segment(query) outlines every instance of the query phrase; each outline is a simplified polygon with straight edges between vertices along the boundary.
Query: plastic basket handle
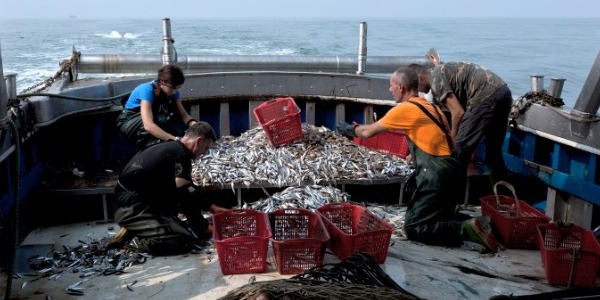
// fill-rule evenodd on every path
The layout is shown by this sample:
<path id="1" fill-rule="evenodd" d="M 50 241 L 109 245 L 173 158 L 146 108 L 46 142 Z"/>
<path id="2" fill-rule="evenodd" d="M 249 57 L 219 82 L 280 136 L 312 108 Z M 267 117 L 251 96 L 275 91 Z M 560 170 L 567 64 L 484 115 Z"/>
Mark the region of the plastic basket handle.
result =
<path id="1" fill-rule="evenodd" d="M 494 185 L 493 189 L 495 196 L 497 207 L 500 207 L 501 203 L 500 204 L 500 199 L 497 190 L 497 186 L 501 185 L 505 187 L 509 190 L 510 190 L 515 200 L 517 210 L 515 215 L 520 216 L 521 214 L 521 209 L 518 197 L 517 196 L 514 187 L 509 183 L 505 181 L 499 181 Z"/>
<path id="2" fill-rule="evenodd" d="M 277 100 L 275 99 L 270 99 L 260 104 L 257 108 L 262 108 L 273 104 L 277 102 Z"/>
<path id="3" fill-rule="evenodd" d="M 234 209 L 230 209 L 228 212 L 233 215 L 245 215 L 254 213 L 254 211 L 246 209 L 239 209 L 233 208 Z"/>
<path id="4" fill-rule="evenodd" d="M 332 203 L 328 204 L 329 207 L 333 209 L 340 209 L 344 208 L 344 207 L 343 203 Z"/>

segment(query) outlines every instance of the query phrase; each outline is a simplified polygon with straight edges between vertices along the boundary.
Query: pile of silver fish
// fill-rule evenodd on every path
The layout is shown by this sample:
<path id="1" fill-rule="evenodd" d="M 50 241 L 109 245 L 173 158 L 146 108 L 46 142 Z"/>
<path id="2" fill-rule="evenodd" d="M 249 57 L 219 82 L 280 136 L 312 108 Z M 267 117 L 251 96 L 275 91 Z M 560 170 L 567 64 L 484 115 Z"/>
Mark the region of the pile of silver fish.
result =
<path id="1" fill-rule="evenodd" d="M 303 140 L 294 143 L 273 147 L 270 143 L 263 129 L 259 126 L 246 131 L 238 137 L 230 136 L 221 137 L 209 151 L 194 162 L 192 176 L 195 184 L 205 187 L 209 186 L 223 188 L 270 186 L 278 187 L 319 184 L 332 184 L 356 180 L 384 181 L 395 178 L 405 178 L 413 172 L 411 168 L 402 157 L 385 154 L 356 144 L 344 136 L 335 133 L 326 127 L 318 127 L 308 124 L 302 124 Z"/>
<path id="2" fill-rule="evenodd" d="M 392 235 L 400 237 L 400 236 L 404 236 L 404 218 L 406 211 L 407 207 L 399 205 L 383 205 L 371 203 L 364 203 L 363 205 L 372 213 L 376 216 L 389 223 L 394 229 Z"/>
<path id="3" fill-rule="evenodd" d="M 392 225 L 394 229 L 393 235 L 398 236 L 403 236 L 404 216 L 406 210 L 406 206 L 394 205 L 383 205 L 371 203 L 353 203 L 351 200 L 351 195 L 336 188 L 331 186 L 311 185 L 299 186 L 289 187 L 266 198 L 250 203 L 245 203 L 242 208 L 253 209 L 267 213 L 280 209 L 293 208 L 302 208 L 314 211 L 318 208 L 329 203 L 342 202 L 348 202 L 357 205 L 361 205 L 365 207 L 376 216 Z"/>
<path id="4" fill-rule="evenodd" d="M 85 294 L 81 284 L 96 277 L 114 274 L 120 274 L 124 272 L 126 268 L 136 264 L 142 264 L 153 257 L 152 255 L 136 251 L 111 249 L 110 251 L 105 248 L 109 237 L 94 239 L 88 237 L 87 241 L 79 240 L 80 244 L 74 247 L 64 246 L 62 250 L 55 250 L 47 256 L 36 256 L 29 258 L 28 262 L 31 269 L 36 272 L 32 274 L 21 274 L 27 276 L 32 277 L 31 281 L 46 277 L 50 280 L 58 280 L 64 273 L 78 273 L 80 280 L 69 285 L 66 290 L 66 294 L 79 295 Z M 26 287 L 28 281 L 23 282 L 22 289 Z M 127 289 L 132 289 L 129 285 Z"/>
<path id="5" fill-rule="evenodd" d="M 245 203 L 242 208 L 254 209 L 268 213 L 279 209 L 294 208 L 301 208 L 313 211 L 322 206 L 330 203 L 339 202 L 349 202 L 351 197 L 348 193 L 343 192 L 335 187 L 316 185 L 308 185 L 306 186 L 299 186 L 289 187 L 280 192 L 275 193 L 266 199 L 261 199 L 251 203 Z"/>

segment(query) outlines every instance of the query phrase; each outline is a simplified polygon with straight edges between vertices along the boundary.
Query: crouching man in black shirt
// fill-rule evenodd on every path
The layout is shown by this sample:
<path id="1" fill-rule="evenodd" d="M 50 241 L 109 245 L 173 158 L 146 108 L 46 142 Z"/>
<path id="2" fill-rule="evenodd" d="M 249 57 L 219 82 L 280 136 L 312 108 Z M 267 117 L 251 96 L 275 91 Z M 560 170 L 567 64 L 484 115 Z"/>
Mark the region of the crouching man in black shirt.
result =
<path id="1" fill-rule="evenodd" d="M 139 152 L 130 160 L 121 173 L 115 191 L 116 199 L 113 219 L 121 226 L 119 233 L 109 241 L 107 248 L 125 247 L 156 255 L 169 255 L 189 252 L 194 244 L 212 235 L 212 227 L 202 214 L 202 210 L 217 213 L 228 209 L 216 205 L 216 199 L 199 199 L 199 193 L 191 179 L 192 161 L 208 151 L 216 139 L 213 128 L 207 122 L 197 122 L 188 128 L 181 139 L 164 142 L 150 146 Z M 179 214 L 185 215 L 185 221 L 179 218 Z"/>

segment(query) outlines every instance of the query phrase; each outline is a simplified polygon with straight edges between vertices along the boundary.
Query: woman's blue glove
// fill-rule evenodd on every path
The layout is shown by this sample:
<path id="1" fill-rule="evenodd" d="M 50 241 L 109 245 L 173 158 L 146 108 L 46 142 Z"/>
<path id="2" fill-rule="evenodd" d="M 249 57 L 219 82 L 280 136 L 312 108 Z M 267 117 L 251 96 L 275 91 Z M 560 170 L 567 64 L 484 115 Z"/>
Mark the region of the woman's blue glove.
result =
<path id="1" fill-rule="evenodd" d="M 345 136 L 353 138 L 354 137 L 356 137 L 355 128 L 359 124 L 351 124 L 344 122 L 340 123 L 338 123 L 338 125 L 336 127 L 338 133 Z"/>

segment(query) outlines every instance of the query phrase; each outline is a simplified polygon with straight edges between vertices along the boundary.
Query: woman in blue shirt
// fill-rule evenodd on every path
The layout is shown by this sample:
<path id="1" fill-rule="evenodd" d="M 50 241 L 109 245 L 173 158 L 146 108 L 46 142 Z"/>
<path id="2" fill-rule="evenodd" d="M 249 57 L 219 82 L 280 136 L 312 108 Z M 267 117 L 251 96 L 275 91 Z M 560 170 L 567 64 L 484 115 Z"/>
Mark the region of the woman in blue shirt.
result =
<path id="1" fill-rule="evenodd" d="M 181 103 L 179 89 L 185 80 L 181 67 L 169 64 L 162 67 L 158 72 L 157 78 L 151 82 L 141 84 L 134 89 L 124 105 L 124 109 L 117 119 L 117 126 L 122 136 L 127 140 L 135 143 L 136 149 L 140 150 L 151 144 L 167 140 L 178 140 L 183 134 L 185 129 L 197 121 L 189 115 Z"/>

